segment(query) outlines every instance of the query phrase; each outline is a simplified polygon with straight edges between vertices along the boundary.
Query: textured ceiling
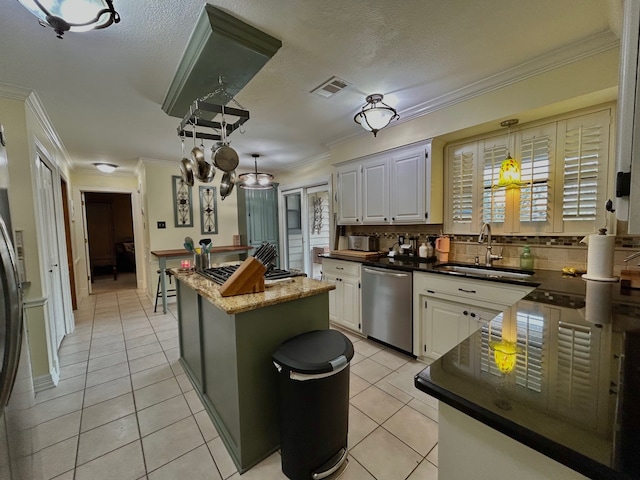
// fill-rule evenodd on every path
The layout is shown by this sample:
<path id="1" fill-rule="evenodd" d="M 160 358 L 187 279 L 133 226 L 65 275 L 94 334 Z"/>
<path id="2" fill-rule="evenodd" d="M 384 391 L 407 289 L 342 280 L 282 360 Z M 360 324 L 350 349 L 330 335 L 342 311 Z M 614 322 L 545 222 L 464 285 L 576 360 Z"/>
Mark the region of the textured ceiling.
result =
<path id="1" fill-rule="evenodd" d="M 325 154 L 329 143 L 362 131 L 352 120 L 368 93 L 381 93 L 401 114 L 450 92 L 511 69 L 525 62 L 607 31 L 619 32 L 621 0 L 411 0 L 395 2 L 385 0 L 347 1 L 341 0 L 303 1 L 217 0 L 208 2 L 282 41 L 282 48 L 235 98 L 251 112 L 243 134 L 236 132 L 230 138 L 232 147 L 239 152 L 242 166 L 252 165 L 251 152 L 262 153 L 261 165 L 274 169 Z M 56 39 L 52 30 L 40 27 L 35 18 L 15 0 L 3 0 L 0 10 L 0 83 L 36 90 L 75 167 L 82 168 L 96 161 L 108 161 L 131 171 L 140 157 L 171 161 L 181 159 L 180 142 L 176 134 L 177 120 L 164 113 L 160 108 L 204 3 L 192 0 L 136 1 L 114 0 L 123 21 L 104 30 L 67 34 L 63 40 Z M 329 100 L 308 93 L 335 74 L 353 85 Z"/>

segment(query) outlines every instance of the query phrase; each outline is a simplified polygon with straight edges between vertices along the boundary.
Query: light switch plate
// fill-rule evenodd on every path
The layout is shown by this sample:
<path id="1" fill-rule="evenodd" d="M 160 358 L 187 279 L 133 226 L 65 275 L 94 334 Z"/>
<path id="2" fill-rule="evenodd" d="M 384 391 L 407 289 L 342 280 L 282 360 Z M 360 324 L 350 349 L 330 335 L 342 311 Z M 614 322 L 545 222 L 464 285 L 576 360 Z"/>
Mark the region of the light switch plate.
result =
<path id="1" fill-rule="evenodd" d="M 160 229 L 165 229 L 166 227 L 166 222 L 164 221 L 158 221 L 157 224 L 157 228 Z"/>

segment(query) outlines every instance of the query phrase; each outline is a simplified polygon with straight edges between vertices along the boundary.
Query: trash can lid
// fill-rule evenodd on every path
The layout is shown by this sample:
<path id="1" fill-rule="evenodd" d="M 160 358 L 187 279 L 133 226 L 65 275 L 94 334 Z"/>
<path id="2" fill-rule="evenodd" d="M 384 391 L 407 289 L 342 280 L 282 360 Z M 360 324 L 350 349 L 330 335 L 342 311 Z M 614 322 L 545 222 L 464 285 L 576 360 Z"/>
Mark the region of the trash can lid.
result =
<path id="1" fill-rule="evenodd" d="M 273 355 L 273 360 L 283 367 L 294 372 L 312 374 L 327 373 L 351 361 L 354 355 L 353 344 L 345 335 L 336 330 L 317 330 L 298 335 L 287 340 L 279 347 Z"/>

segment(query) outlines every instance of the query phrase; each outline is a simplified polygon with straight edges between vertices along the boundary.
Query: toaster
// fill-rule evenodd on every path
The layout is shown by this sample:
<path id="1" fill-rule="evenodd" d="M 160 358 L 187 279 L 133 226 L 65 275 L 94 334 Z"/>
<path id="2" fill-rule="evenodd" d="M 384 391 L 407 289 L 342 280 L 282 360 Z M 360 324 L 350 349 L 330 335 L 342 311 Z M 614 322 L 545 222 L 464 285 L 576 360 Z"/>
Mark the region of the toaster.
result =
<path id="1" fill-rule="evenodd" d="M 375 236 L 357 235 L 350 235 L 348 238 L 348 247 L 350 250 L 354 250 L 370 252 L 379 251 L 379 238 Z"/>

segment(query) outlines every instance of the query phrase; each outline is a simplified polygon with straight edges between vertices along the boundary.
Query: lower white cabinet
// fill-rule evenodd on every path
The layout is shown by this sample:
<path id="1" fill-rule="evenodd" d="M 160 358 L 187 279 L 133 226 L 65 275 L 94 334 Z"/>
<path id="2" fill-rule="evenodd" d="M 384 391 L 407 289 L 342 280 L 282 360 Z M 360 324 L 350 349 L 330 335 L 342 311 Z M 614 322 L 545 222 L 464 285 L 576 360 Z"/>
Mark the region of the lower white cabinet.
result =
<path id="1" fill-rule="evenodd" d="M 422 296 L 421 302 L 422 306 L 420 314 L 422 325 L 422 351 L 419 355 L 435 359 L 443 355 L 481 328 L 482 324 L 489 321 L 501 312 L 476 308 L 457 303 L 426 296 Z"/>
<path id="2" fill-rule="evenodd" d="M 336 289 L 329 292 L 329 320 L 339 325 L 355 331 L 361 332 L 361 289 L 360 264 L 355 262 L 345 261 L 330 259 L 323 259 L 323 280 L 334 285 Z"/>

